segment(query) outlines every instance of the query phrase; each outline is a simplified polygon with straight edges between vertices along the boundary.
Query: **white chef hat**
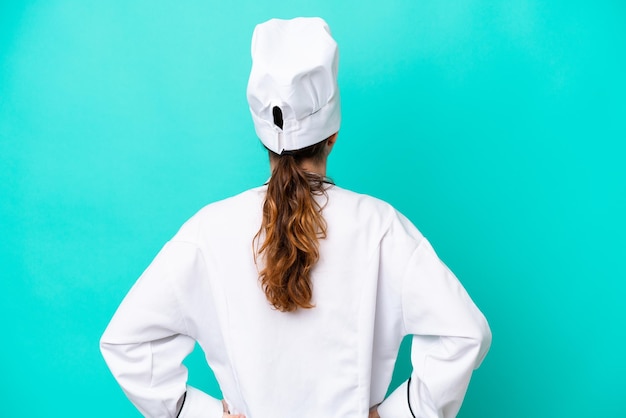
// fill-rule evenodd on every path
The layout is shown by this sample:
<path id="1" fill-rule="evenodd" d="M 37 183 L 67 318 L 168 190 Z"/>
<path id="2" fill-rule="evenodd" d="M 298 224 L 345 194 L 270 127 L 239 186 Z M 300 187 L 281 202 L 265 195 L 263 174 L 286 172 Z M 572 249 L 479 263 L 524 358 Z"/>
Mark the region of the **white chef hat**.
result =
<path id="1" fill-rule="evenodd" d="M 256 132 L 265 146 L 277 154 L 304 148 L 322 141 L 339 130 L 341 118 L 339 93 L 337 82 L 338 60 L 338 48 L 325 21 L 320 18 L 296 18 L 291 20 L 272 19 L 256 26 L 253 34 L 251 49 L 253 62 L 247 89 L 247 96 Z"/>

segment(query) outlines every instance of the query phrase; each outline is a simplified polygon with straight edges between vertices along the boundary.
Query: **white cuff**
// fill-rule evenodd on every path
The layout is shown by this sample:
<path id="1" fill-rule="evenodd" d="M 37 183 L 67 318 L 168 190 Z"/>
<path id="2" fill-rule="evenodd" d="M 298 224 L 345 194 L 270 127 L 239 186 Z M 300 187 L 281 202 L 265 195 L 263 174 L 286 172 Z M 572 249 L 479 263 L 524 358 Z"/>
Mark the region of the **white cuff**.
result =
<path id="1" fill-rule="evenodd" d="M 221 401 L 216 399 L 201 391 L 188 385 L 187 390 L 183 406 L 178 416 L 180 418 L 221 418 L 223 415 L 223 407 Z"/>
<path id="2" fill-rule="evenodd" d="M 380 418 L 414 418 L 410 410 L 407 397 L 408 382 L 406 381 L 397 388 L 378 406 L 377 410 Z"/>

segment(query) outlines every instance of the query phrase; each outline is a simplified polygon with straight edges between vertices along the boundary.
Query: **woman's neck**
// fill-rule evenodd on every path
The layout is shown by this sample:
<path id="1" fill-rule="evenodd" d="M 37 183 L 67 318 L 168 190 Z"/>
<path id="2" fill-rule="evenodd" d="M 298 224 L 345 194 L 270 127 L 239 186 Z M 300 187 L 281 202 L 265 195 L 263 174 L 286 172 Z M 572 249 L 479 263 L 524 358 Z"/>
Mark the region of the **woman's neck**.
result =
<path id="1" fill-rule="evenodd" d="M 308 159 L 301 161 L 299 165 L 303 170 L 307 172 L 319 174 L 320 176 L 325 177 L 326 175 L 326 159 L 322 159 L 324 160 L 319 162 Z M 275 159 L 270 158 L 270 168 L 272 172 L 276 163 Z"/>

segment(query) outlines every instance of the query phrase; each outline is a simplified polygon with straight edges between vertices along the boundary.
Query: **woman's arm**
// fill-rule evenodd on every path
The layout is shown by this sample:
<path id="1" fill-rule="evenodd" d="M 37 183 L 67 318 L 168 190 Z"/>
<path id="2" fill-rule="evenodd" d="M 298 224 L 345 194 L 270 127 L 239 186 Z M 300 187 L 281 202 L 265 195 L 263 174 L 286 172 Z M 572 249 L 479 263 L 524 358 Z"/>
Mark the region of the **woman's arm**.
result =
<path id="1" fill-rule="evenodd" d="M 219 418 L 224 415 L 220 401 L 194 388 L 187 386 L 187 369 L 181 362 L 194 348 L 195 340 L 188 330 L 179 302 L 178 290 L 173 284 L 179 277 L 202 274 L 204 270 L 199 253 L 194 245 L 186 242 L 169 242 L 162 250 L 125 297 L 101 338 L 101 351 L 112 373 L 130 400 L 147 417 L 196 417 Z"/>
<path id="2" fill-rule="evenodd" d="M 394 391 L 377 409 L 381 418 L 413 417 L 451 418 L 456 416 L 462 404 L 473 370 L 479 366 L 491 343 L 491 333 L 487 322 L 456 277 L 439 259 L 426 239 L 422 239 L 410 258 L 402 282 L 402 310 L 405 333 L 413 336 L 411 355 L 413 370 L 411 378 Z"/>

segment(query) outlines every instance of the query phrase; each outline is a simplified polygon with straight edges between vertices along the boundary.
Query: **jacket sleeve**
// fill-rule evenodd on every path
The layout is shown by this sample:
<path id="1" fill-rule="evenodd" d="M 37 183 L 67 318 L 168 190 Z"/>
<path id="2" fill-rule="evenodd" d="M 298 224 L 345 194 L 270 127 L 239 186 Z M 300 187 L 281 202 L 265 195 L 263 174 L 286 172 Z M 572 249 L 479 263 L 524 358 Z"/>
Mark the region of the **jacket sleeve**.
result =
<path id="1" fill-rule="evenodd" d="M 409 259 L 402 281 L 401 290 L 402 321 L 405 335 L 412 335 L 411 359 L 413 370 L 410 378 L 396 389 L 377 409 L 381 418 L 451 418 L 456 416 L 462 404 L 473 370 L 479 366 L 491 344 L 491 333 L 486 320 L 455 276 L 439 259 L 428 241 L 423 236 Z"/>
<path id="2" fill-rule="evenodd" d="M 173 283 L 182 276 L 200 274 L 204 271 L 201 256 L 194 244 L 182 242 L 169 242 L 161 251 L 125 297 L 101 338 L 100 345 L 102 353 L 112 373 L 128 397 L 145 417 L 197 417 L 220 418 L 223 412 L 221 402 L 194 388 L 187 386 L 187 368 L 181 363 L 193 349 L 195 341 L 188 331 L 181 308 L 179 290 Z"/>

